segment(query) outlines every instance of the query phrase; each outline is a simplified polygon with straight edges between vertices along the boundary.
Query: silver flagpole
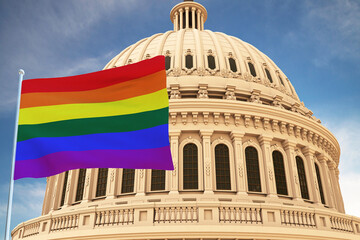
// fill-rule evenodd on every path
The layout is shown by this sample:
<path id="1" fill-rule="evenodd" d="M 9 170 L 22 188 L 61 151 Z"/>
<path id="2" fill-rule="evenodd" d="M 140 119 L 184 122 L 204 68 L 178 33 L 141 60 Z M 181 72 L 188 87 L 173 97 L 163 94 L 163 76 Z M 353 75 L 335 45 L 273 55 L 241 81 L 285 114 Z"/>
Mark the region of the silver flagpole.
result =
<path id="1" fill-rule="evenodd" d="M 24 70 L 20 69 L 19 72 L 19 82 L 18 95 L 16 113 L 16 117 L 14 135 L 12 159 L 11 172 L 8 201 L 7 210 L 6 224 L 5 231 L 5 235 L 4 239 L 6 240 L 10 240 L 11 238 L 11 233 L 10 229 L 11 221 L 12 206 L 13 200 L 14 180 L 15 159 L 16 152 L 17 136 L 18 129 L 19 109 L 20 105 L 21 89 L 22 85 L 23 77 L 25 73 Z"/>

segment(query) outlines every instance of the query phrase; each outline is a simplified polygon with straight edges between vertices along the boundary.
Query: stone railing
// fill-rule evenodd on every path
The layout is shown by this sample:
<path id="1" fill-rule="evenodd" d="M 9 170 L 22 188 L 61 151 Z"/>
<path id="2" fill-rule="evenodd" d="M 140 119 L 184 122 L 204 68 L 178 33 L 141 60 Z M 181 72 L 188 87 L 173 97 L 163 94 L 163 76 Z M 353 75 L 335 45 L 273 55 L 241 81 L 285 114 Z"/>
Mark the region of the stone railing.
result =
<path id="1" fill-rule="evenodd" d="M 352 221 L 351 219 L 339 217 L 332 217 L 334 216 L 330 217 L 331 227 L 331 229 L 336 230 L 347 232 L 354 232 Z"/>
<path id="2" fill-rule="evenodd" d="M 65 234 L 68 236 L 73 232 L 77 234 L 81 233 L 96 234 L 100 232 L 106 234 L 107 231 L 114 231 L 125 232 L 136 227 L 150 226 L 162 228 L 168 224 L 172 226 L 180 226 L 185 223 L 190 227 L 193 223 L 197 226 L 218 225 L 220 224 L 225 227 L 229 224 L 245 224 L 250 227 L 255 226 L 293 228 L 303 229 L 320 230 L 337 234 L 345 235 L 350 239 L 355 239 L 360 236 L 360 219 L 343 214 L 327 209 L 312 209 L 301 207 L 275 205 L 258 203 L 216 202 L 197 202 L 174 202 L 170 203 L 166 202 L 146 203 L 134 205 L 127 204 L 120 206 L 116 205 L 88 208 L 71 209 L 71 211 L 62 210 L 51 214 L 42 216 L 19 225 L 13 230 L 12 235 L 14 240 L 21 239 L 36 240 L 41 239 L 57 239 Z"/>
<path id="3" fill-rule="evenodd" d="M 234 207 L 220 207 L 219 210 L 219 222 L 227 223 L 225 222 L 233 223 L 231 222 L 238 223 L 253 223 L 262 224 L 261 208 L 254 208 Z"/>
<path id="4" fill-rule="evenodd" d="M 281 217 L 281 224 L 288 226 L 292 226 L 311 227 L 316 227 L 315 218 L 315 214 L 310 212 L 294 211 L 290 210 L 282 210 L 280 211 Z"/>
<path id="5" fill-rule="evenodd" d="M 40 223 L 38 222 L 36 222 L 25 226 L 24 229 L 23 237 L 27 237 L 39 234 Z"/>
<path id="6" fill-rule="evenodd" d="M 123 209 L 117 210 L 119 209 L 115 210 L 111 210 L 101 211 L 95 213 L 95 226 L 107 226 L 120 225 L 124 225 L 133 224 L 134 222 L 134 209 Z"/>
<path id="7" fill-rule="evenodd" d="M 78 214 L 76 215 L 72 215 L 57 217 L 51 219 L 50 224 L 50 229 L 51 233 L 53 231 L 66 230 L 73 229 L 78 227 L 79 216 Z"/>
<path id="8" fill-rule="evenodd" d="M 154 223 L 163 223 L 170 222 L 179 223 L 198 222 L 198 208 L 196 207 L 157 207 L 159 208 L 154 208 Z"/>

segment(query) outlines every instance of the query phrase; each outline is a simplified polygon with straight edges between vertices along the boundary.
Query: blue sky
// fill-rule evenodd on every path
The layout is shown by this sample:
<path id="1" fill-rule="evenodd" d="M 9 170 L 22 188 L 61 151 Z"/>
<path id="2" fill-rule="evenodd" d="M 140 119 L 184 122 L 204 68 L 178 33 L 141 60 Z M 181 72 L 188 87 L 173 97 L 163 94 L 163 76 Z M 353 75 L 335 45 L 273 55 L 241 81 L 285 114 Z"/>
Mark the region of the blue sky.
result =
<path id="1" fill-rule="evenodd" d="M 341 146 L 340 181 L 347 213 L 360 217 L 360 209 L 356 200 L 360 198 L 360 152 L 358 148 L 360 144 L 360 66 L 360 1 L 340 0 L 261 0 L 257 1 L 229 0 L 198 0 L 207 8 L 209 16 L 204 28 L 235 36 L 253 45 L 266 54 L 282 69 L 294 86 L 301 100 L 336 136 Z M 172 29 L 169 13 L 172 7 L 182 1 L 176 0 L 82 0 L 73 1 L 25 0 L 20 1 L 0 0 L 0 194 L 0 238 L 3 234 L 5 219 L 12 146 L 18 73 L 18 68 L 23 68 L 26 73 L 25 78 L 56 77 L 85 73 L 102 69 L 110 59 L 128 46 L 143 38 Z M 12 228 L 21 222 L 40 215 L 45 187 L 45 179 L 25 179 L 16 181 Z"/>

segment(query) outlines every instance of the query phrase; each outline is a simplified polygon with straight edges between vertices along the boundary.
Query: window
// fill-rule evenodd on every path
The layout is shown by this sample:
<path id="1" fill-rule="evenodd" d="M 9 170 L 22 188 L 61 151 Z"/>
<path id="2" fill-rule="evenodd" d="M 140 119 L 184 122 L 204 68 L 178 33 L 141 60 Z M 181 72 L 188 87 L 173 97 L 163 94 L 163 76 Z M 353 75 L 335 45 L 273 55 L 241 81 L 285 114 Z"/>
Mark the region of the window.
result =
<path id="1" fill-rule="evenodd" d="M 80 169 L 79 172 L 77 187 L 75 200 L 76 202 L 82 200 L 83 198 L 84 187 L 86 174 L 86 169 Z"/>
<path id="2" fill-rule="evenodd" d="M 216 180 L 216 189 L 219 190 L 231 190 L 230 169 L 229 154 L 229 150 L 227 146 L 223 144 L 218 144 L 215 148 L 215 160 Z"/>
<path id="3" fill-rule="evenodd" d="M 191 143 L 184 145 L 183 154 L 183 189 L 198 189 L 198 150 L 196 145 L 192 143 Z"/>
<path id="4" fill-rule="evenodd" d="M 105 196 L 106 194 L 107 181 L 108 173 L 108 168 L 99 168 L 98 173 L 97 185 L 96 192 L 96 197 L 98 197 Z"/>
<path id="5" fill-rule="evenodd" d="M 278 76 L 280 81 L 283 86 L 285 86 L 283 81 L 280 75 Z"/>
<path id="6" fill-rule="evenodd" d="M 123 169 L 122 182 L 121 193 L 130 193 L 134 192 L 134 188 L 135 174 L 135 169 Z"/>
<path id="7" fill-rule="evenodd" d="M 232 72 L 237 72 L 237 68 L 236 63 L 234 58 L 229 58 L 229 62 L 230 68 Z"/>
<path id="8" fill-rule="evenodd" d="M 65 173 L 63 185 L 62 194 L 61 200 L 60 207 L 64 205 L 66 190 L 67 186 L 68 176 L 69 171 L 66 171 Z"/>
<path id="9" fill-rule="evenodd" d="M 189 54 L 185 57 L 186 62 L 185 64 L 187 69 L 192 69 L 193 67 L 193 56 Z"/>
<path id="10" fill-rule="evenodd" d="M 154 191 L 165 190 L 165 170 L 152 170 L 151 175 L 151 191 Z"/>
<path id="11" fill-rule="evenodd" d="M 265 69 L 266 74 L 268 79 L 272 84 L 273 82 L 273 81 L 270 73 L 268 69 Z"/>
<path id="12" fill-rule="evenodd" d="M 170 56 L 166 56 L 165 59 L 165 69 L 168 70 L 170 69 L 171 63 L 171 57 Z"/>
<path id="13" fill-rule="evenodd" d="M 285 170 L 283 158 L 282 154 L 278 151 L 273 151 L 272 155 L 273 159 L 273 161 L 274 171 L 276 184 L 277 194 L 286 195 L 288 195 L 287 187 Z"/>
<path id="14" fill-rule="evenodd" d="M 208 62 L 208 67 L 213 70 L 216 68 L 215 61 L 215 60 L 214 56 L 210 55 L 207 56 Z"/>
<path id="15" fill-rule="evenodd" d="M 248 147 L 245 149 L 246 165 L 247 173 L 248 187 L 248 191 L 259 192 L 261 192 L 261 187 L 260 174 L 259 167 L 258 154 L 257 150 L 253 147 Z"/>
<path id="16" fill-rule="evenodd" d="M 322 184 L 320 173 L 319 167 L 318 166 L 315 162 L 314 165 L 315 163 L 315 167 L 317 178 L 318 183 L 319 187 L 319 190 L 322 204 L 325 204 L 325 200 L 324 195 Z"/>
<path id="17" fill-rule="evenodd" d="M 309 199 L 309 196 L 307 184 L 305 170 L 303 161 L 301 157 L 297 156 L 296 157 L 296 161 L 298 174 L 299 180 L 300 185 L 301 195 L 303 199 Z"/>
<path id="18" fill-rule="evenodd" d="M 256 77 L 256 72 L 254 66 L 250 61 L 248 64 L 250 71 L 251 75 L 254 77 Z"/>

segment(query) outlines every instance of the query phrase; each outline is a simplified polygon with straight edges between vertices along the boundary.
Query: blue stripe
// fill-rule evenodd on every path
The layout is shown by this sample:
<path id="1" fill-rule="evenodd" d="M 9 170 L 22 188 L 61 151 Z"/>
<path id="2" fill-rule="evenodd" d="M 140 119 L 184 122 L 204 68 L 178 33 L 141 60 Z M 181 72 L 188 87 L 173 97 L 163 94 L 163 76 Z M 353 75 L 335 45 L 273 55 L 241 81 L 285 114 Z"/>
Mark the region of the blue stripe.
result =
<path id="1" fill-rule="evenodd" d="M 46 155 L 53 153 L 67 151 L 77 151 L 102 150 L 126 150 L 147 149 L 164 147 L 169 145 L 168 130 L 168 124 L 165 124 L 150 128 L 128 132 L 91 134 L 87 135 L 64 137 L 51 137 L 35 138 L 20 142 L 17 143 L 16 161 L 40 158 Z"/>

